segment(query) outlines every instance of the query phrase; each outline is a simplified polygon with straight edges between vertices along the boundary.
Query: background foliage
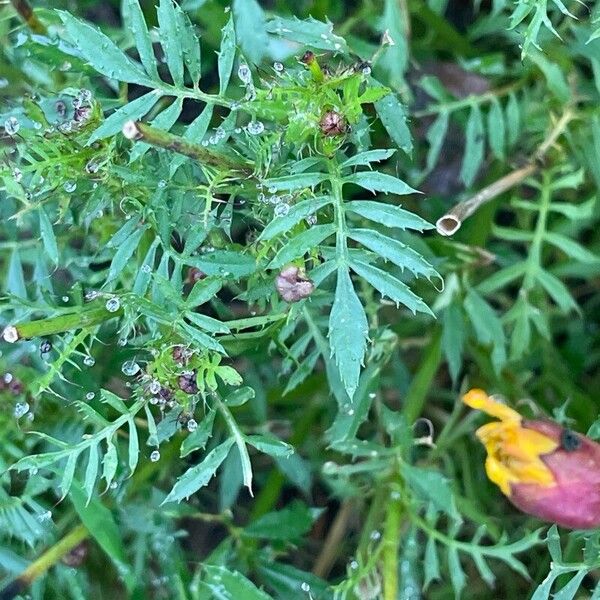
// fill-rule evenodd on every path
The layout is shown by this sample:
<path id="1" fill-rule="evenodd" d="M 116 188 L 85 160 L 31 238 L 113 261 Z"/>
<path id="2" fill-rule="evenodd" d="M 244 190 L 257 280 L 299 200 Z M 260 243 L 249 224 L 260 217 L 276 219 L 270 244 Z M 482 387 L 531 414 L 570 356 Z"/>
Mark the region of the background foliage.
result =
<path id="1" fill-rule="evenodd" d="M 561 598 L 600 597 L 598 533 L 560 532 L 517 513 L 484 476 L 483 451 L 471 436 L 479 416 L 465 413 L 456 399 L 474 384 L 503 394 L 531 416 L 546 415 L 599 438 L 595 392 L 598 386 L 598 186 L 600 182 L 600 14 L 594 3 L 529 0 L 466 3 L 440 0 L 287 1 L 126 0 L 118 2 L 38 2 L 33 16 L 20 1 L 0 7 L 1 239 L 3 345 L 0 360 L 0 571 L 7 599 L 21 592 L 30 598 L 319 598 Z M 441 237 L 432 224 L 458 202 L 503 176 L 523 170 L 525 175 L 476 211 L 454 237 Z M 276 291 L 289 264 L 307 272 L 302 294 L 287 303 Z M 142 120 L 134 142 L 120 134 L 125 123 Z"/>

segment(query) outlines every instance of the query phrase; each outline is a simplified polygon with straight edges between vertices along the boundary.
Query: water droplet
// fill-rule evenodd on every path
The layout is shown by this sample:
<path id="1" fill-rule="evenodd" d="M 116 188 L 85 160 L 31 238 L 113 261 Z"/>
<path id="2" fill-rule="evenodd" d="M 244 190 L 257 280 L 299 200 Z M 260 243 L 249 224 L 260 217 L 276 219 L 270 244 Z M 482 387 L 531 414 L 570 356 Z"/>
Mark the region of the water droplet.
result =
<path id="1" fill-rule="evenodd" d="M 110 484 L 109 488 L 112 490 L 116 489 L 118 484 L 116 484 L 118 483 L 114 481 Z"/>
<path id="2" fill-rule="evenodd" d="M 86 355 L 83 360 L 84 365 L 91 367 L 95 365 L 95 360 L 92 356 Z"/>
<path id="3" fill-rule="evenodd" d="M 160 181 L 159 179 L 158 186 L 160 188 L 165 188 L 167 185 L 167 181 L 163 179 L 161 179 Z"/>
<path id="4" fill-rule="evenodd" d="M 146 274 L 147 274 L 151 273 L 152 269 L 149 264 L 145 264 L 141 267 L 141 271 Z"/>
<path id="5" fill-rule="evenodd" d="M 250 134 L 254 135 L 258 135 L 264 132 L 264 124 L 260 121 L 254 121 L 254 120 L 247 124 L 247 130 Z"/>
<path id="6" fill-rule="evenodd" d="M 100 165 L 98 161 L 94 159 L 91 159 L 86 163 L 85 168 L 86 172 L 93 174 L 99 171 Z"/>
<path id="7" fill-rule="evenodd" d="M 369 76 L 371 73 L 371 67 L 369 66 L 365 66 L 362 70 L 362 74 L 366 76 Z"/>
<path id="8" fill-rule="evenodd" d="M 381 534 L 379 531 L 375 530 L 373 531 L 372 531 L 370 535 L 370 539 L 375 541 L 380 539 L 381 538 Z"/>
<path id="9" fill-rule="evenodd" d="M 359 565 L 357 561 L 356 560 L 352 560 L 350 563 L 350 569 L 354 570 L 358 569 Z"/>
<path id="10" fill-rule="evenodd" d="M 12 136 L 16 135 L 20 127 L 19 121 L 14 117 L 9 117 L 4 123 L 4 127 L 5 131 L 8 135 Z"/>
<path id="11" fill-rule="evenodd" d="M 274 70 L 277 72 L 282 72 L 284 69 L 284 65 L 280 62 L 274 62 L 273 65 Z"/>
<path id="12" fill-rule="evenodd" d="M 12 174 L 14 179 L 17 183 L 21 181 L 22 180 L 22 176 L 23 174 L 21 170 L 17 168 L 15 168 L 14 170 L 13 168 Z"/>
<path id="13" fill-rule="evenodd" d="M 244 84 L 249 84 L 252 79 L 251 71 L 247 64 L 241 63 L 238 69 L 238 76 Z"/>
<path id="14" fill-rule="evenodd" d="M 9 84 L 8 80 L 5 78 L 0 78 L 0 89 L 3 88 L 7 87 Z"/>
<path id="15" fill-rule="evenodd" d="M 44 512 L 37 515 L 37 521 L 41 523 L 46 522 L 51 520 L 52 516 L 52 512 L 48 510 Z"/>
<path id="16" fill-rule="evenodd" d="M 69 301 L 69 297 L 65 295 L 66 296 L 62 296 L 62 301 L 66 303 Z"/>
<path id="17" fill-rule="evenodd" d="M 70 70 L 72 66 L 72 64 L 68 61 L 64 61 L 59 68 L 59 70 L 65 72 Z"/>
<path id="18" fill-rule="evenodd" d="M 86 399 L 86 400 L 90 401 L 94 399 L 95 397 L 95 393 L 91 391 L 87 393 L 85 397 Z"/>
<path id="19" fill-rule="evenodd" d="M 105 305 L 106 309 L 110 312 L 112 313 L 117 312 L 120 308 L 120 302 L 118 298 L 115 297 L 108 299 Z"/>
<path id="20" fill-rule="evenodd" d="M 26 414 L 28 413 L 30 408 L 28 403 L 26 402 L 19 402 L 15 404 L 14 411 L 14 416 L 18 419 L 22 417 Z"/>
<path id="21" fill-rule="evenodd" d="M 317 216 L 313 214 L 314 215 L 311 215 L 307 216 L 305 220 L 308 225 L 311 226 L 315 225 L 317 222 Z"/>
<path id="22" fill-rule="evenodd" d="M 149 392 L 154 395 L 158 394 L 160 392 L 161 386 L 160 382 L 156 380 L 152 380 L 149 385 L 148 388 Z"/>
<path id="23" fill-rule="evenodd" d="M 289 213 L 290 207 L 289 205 L 283 202 L 280 202 L 280 203 L 276 205 L 274 211 L 274 215 L 277 217 L 281 217 L 285 216 Z"/>
<path id="24" fill-rule="evenodd" d="M 77 185 L 75 181 L 68 181 L 64 183 L 63 188 L 67 193 L 71 193 L 75 191 Z"/>
<path id="25" fill-rule="evenodd" d="M 194 419 L 190 419 L 187 423 L 187 427 L 188 431 L 192 432 L 196 430 L 198 426 L 198 424 Z"/>
<path id="26" fill-rule="evenodd" d="M 370 394 L 369 392 L 369 398 L 372 399 L 376 398 L 376 394 L 375 392 L 371 392 Z"/>
<path id="27" fill-rule="evenodd" d="M 140 366 L 134 360 L 130 360 L 123 363 L 121 370 L 125 375 L 129 376 L 133 376 L 137 374 L 140 370 Z"/>
<path id="28" fill-rule="evenodd" d="M 14 378 L 12 374 L 10 373 L 6 373 L 3 378 L 4 383 L 9 384 L 13 381 Z"/>
<path id="29" fill-rule="evenodd" d="M 120 338 L 117 342 L 118 345 L 122 347 L 126 346 L 127 342 L 127 339 L 123 338 Z"/>
<path id="30" fill-rule="evenodd" d="M 305 592 L 309 592 L 310 590 L 310 585 L 306 582 L 302 582 L 301 586 L 301 590 Z"/>
<path id="31" fill-rule="evenodd" d="M 154 450 L 150 455 L 150 460 L 153 462 L 157 462 L 159 461 L 161 456 L 159 451 L 158 450 Z"/>

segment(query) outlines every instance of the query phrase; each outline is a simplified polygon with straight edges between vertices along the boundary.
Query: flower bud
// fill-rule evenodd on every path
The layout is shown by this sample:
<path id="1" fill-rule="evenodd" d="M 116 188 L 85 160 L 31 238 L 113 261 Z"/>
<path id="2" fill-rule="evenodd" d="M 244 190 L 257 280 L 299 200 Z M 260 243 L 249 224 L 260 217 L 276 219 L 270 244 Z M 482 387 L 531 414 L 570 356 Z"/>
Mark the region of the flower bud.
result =
<path id="1" fill-rule="evenodd" d="M 296 302 L 311 295 L 314 290 L 314 285 L 312 281 L 306 277 L 304 271 L 295 266 L 288 266 L 280 272 L 275 281 L 275 286 L 281 298 L 287 302 Z"/>
<path id="2" fill-rule="evenodd" d="M 335 111 L 328 111 L 323 114 L 319 124 L 322 133 L 327 136 L 335 136 L 344 134 L 347 129 L 346 119 L 339 113 Z"/>
<path id="3" fill-rule="evenodd" d="M 198 393 L 198 388 L 196 379 L 197 375 L 196 370 L 182 373 L 178 378 L 178 383 L 179 389 L 188 394 L 192 395 Z"/>
<path id="4" fill-rule="evenodd" d="M 495 483 L 514 505 L 524 512 L 568 528 L 588 529 L 600 526 L 600 445 L 583 435 L 572 431 L 553 421 L 523 419 L 519 413 L 486 394 L 483 390 L 472 389 L 463 398 L 463 402 L 469 406 L 483 411 L 500 420 L 480 427 L 475 434 L 487 449 L 486 472 L 490 480 Z"/>

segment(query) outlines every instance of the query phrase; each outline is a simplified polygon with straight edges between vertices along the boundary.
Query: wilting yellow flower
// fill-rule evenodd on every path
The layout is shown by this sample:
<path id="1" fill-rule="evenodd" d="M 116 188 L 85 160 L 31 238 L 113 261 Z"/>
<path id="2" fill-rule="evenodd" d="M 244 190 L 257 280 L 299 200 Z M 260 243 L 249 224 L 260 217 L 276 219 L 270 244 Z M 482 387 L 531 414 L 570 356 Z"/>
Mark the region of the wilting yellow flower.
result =
<path id="1" fill-rule="evenodd" d="M 476 435 L 487 449 L 486 472 L 490 480 L 494 482 L 515 506 L 527 513 L 571 528 L 591 528 L 600 526 L 600 445 L 586 437 L 549 420 L 525 420 L 518 412 L 489 396 L 481 389 L 472 389 L 463 398 L 463 402 L 472 408 L 479 409 L 499 420 L 478 428 Z"/>

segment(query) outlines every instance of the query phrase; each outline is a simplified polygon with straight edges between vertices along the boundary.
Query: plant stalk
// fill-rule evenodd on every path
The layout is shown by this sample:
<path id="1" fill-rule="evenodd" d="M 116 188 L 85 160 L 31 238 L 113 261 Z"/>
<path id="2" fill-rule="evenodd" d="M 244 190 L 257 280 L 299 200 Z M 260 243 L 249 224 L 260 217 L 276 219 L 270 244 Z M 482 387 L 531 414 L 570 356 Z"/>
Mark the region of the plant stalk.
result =
<path id="1" fill-rule="evenodd" d="M 1 590 L 0 591 L 0 600 L 11 600 L 19 595 L 21 591 L 30 585 L 38 578 L 48 571 L 52 566 L 59 562 L 61 558 L 70 552 L 84 540 L 89 536 L 89 531 L 81 524 L 76 527 L 57 543 L 45 552 L 25 569 L 20 575 Z"/>

